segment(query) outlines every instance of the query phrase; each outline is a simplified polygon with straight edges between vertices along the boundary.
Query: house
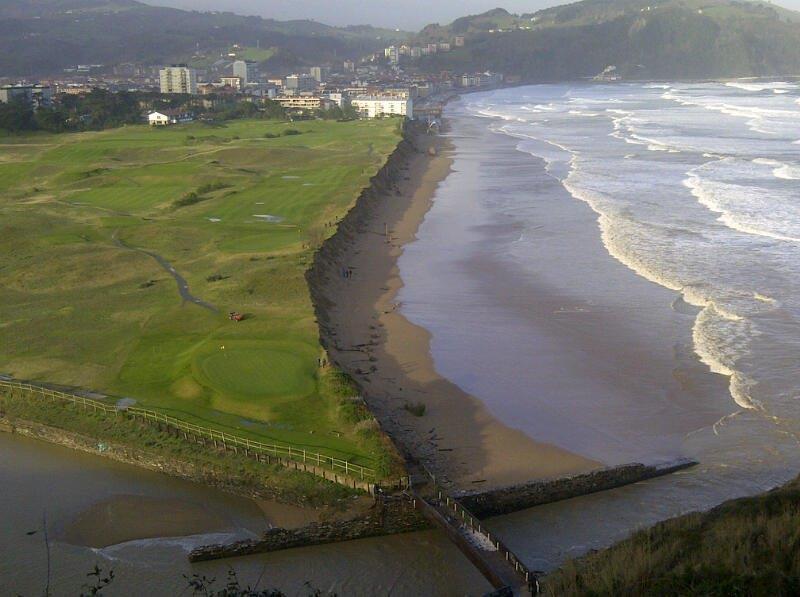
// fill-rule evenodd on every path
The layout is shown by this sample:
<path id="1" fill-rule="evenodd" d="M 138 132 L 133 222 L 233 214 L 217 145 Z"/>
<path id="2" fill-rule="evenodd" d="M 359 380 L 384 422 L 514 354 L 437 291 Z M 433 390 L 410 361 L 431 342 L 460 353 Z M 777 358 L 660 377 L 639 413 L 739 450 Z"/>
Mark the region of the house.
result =
<path id="1" fill-rule="evenodd" d="M 158 112 L 151 112 L 148 116 L 148 122 L 150 126 L 166 126 L 173 123 L 168 115 Z"/>
<path id="2" fill-rule="evenodd" d="M 148 122 L 150 126 L 165 126 L 182 123 L 191 122 L 194 118 L 189 114 L 180 110 L 166 109 L 168 110 L 156 111 L 151 112 L 148 116 Z"/>

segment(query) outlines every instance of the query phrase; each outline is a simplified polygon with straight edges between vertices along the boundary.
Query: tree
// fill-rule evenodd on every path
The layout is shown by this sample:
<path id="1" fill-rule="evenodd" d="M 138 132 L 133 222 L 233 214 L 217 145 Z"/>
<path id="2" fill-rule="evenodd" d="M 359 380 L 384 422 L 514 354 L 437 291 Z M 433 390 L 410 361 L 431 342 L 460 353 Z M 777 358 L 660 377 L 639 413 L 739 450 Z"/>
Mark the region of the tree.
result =
<path id="1" fill-rule="evenodd" d="M 0 128 L 10 132 L 16 133 L 24 131 L 36 130 L 36 123 L 32 107 L 25 101 L 15 100 L 8 103 L 0 103 Z"/>

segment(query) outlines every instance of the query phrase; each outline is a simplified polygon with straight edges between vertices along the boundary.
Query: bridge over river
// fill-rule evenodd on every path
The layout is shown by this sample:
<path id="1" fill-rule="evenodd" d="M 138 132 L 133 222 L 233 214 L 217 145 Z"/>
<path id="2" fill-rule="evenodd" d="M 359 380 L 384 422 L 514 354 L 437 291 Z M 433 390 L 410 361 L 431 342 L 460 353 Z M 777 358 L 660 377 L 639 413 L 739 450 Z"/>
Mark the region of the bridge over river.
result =
<path id="1" fill-rule="evenodd" d="M 489 530 L 485 524 L 435 482 L 432 475 L 414 483 L 411 493 L 415 508 L 432 524 L 442 529 L 448 537 L 483 575 L 495 590 L 491 595 L 538 595 L 538 576 L 532 571 L 497 537 Z"/>

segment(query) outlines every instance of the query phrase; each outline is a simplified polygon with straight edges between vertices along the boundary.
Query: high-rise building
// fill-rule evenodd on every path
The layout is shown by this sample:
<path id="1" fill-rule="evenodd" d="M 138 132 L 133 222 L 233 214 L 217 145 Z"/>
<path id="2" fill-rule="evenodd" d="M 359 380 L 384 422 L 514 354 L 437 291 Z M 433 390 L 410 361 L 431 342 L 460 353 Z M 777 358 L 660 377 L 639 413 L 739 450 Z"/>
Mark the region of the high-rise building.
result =
<path id="1" fill-rule="evenodd" d="M 184 64 L 178 64 L 167 67 L 160 70 L 160 87 L 161 93 L 170 94 L 197 94 L 197 82 L 196 71 Z"/>
<path id="2" fill-rule="evenodd" d="M 388 60 L 390 64 L 395 65 L 399 63 L 400 58 L 400 54 L 399 49 L 395 46 L 391 46 L 384 49 L 385 56 Z"/>
<path id="3" fill-rule="evenodd" d="M 244 85 L 251 83 L 256 82 L 258 75 L 257 63 L 243 60 L 236 60 L 233 64 L 233 76 L 241 78 Z"/>
<path id="4" fill-rule="evenodd" d="M 311 90 L 317 88 L 317 81 L 312 76 L 305 74 L 293 74 L 286 77 L 285 82 L 285 87 L 287 90 L 298 91 Z"/>
<path id="5" fill-rule="evenodd" d="M 44 107 L 51 107 L 53 92 L 52 88 L 46 85 L 5 85 L 0 88 L 0 103 L 6 103 L 19 102 L 24 103 L 34 109 L 38 109 Z"/>
<path id="6" fill-rule="evenodd" d="M 319 83 L 325 82 L 328 78 L 331 70 L 327 67 L 318 66 L 310 67 L 310 75 Z"/>

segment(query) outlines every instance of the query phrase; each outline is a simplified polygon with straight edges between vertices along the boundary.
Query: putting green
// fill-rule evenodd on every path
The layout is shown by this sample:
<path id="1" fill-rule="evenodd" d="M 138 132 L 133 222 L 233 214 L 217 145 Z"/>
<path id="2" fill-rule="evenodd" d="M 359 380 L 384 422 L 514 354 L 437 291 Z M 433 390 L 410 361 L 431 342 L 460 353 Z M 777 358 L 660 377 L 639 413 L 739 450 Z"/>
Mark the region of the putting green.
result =
<path id="1" fill-rule="evenodd" d="M 313 372 L 308 366 L 307 360 L 289 352 L 264 348 L 226 348 L 199 358 L 199 368 L 207 385 L 224 394 L 240 394 L 254 397 L 299 396 L 305 396 L 314 392 L 316 385 Z"/>

